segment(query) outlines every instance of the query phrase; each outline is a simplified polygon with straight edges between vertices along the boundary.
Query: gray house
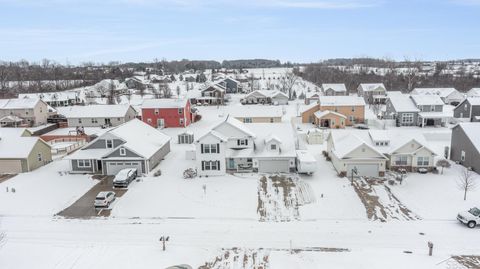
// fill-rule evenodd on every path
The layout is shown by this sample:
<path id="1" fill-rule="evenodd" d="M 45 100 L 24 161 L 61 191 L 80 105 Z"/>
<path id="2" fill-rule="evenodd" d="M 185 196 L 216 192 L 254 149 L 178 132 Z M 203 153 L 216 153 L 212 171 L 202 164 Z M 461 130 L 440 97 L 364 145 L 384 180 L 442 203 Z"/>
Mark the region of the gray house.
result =
<path id="1" fill-rule="evenodd" d="M 468 98 L 462 101 L 454 110 L 454 117 L 457 118 L 464 119 L 468 119 L 471 121 L 480 121 L 480 98 L 478 97 L 468 97 Z"/>
<path id="2" fill-rule="evenodd" d="M 437 95 L 411 95 L 410 97 L 415 105 L 419 110 L 417 122 L 417 126 L 423 127 L 428 126 L 439 126 L 444 125 L 449 118 L 453 117 L 453 113 L 443 111 L 444 104 L 443 100 Z"/>
<path id="3" fill-rule="evenodd" d="M 226 93 L 238 93 L 243 91 L 243 88 L 240 82 L 234 79 L 227 77 L 227 78 L 220 80 L 217 84 L 221 85 L 226 89 Z"/>
<path id="4" fill-rule="evenodd" d="M 347 95 L 347 90 L 345 84 L 327 84 L 325 83 L 321 86 L 323 94 L 327 96 L 332 96 Z"/>
<path id="5" fill-rule="evenodd" d="M 480 172 L 480 135 L 480 123 L 460 123 L 453 128 L 452 133 L 450 159 L 463 165 L 463 166 L 472 168 L 473 171 Z"/>
<path id="6" fill-rule="evenodd" d="M 357 91 L 358 96 L 360 96 L 364 98 L 366 103 L 369 104 L 385 104 L 387 98 L 386 91 L 387 93 L 386 88 L 383 83 L 363 83 L 358 86 Z"/>
<path id="7" fill-rule="evenodd" d="M 123 104 L 119 105 L 98 105 L 78 106 L 60 107 L 57 109 L 57 113 L 64 116 L 67 119 L 69 127 L 92 127 L 113 126 L 117 126 L 135 118 L 137 114 L 133 107 L 127 104 Z"/>
<path id="8" fill-rule="evenodd" d="M 149 172 L 158 165 L 163 158 L 170 152 L 170 137 L 138 119 L 134 119 L 124 124 L 110 130 L 94 140 L 81 149 L 66 158 L 70 161 L 72 173 L 88 173 L 110 175 L 115 175 L 121 170 L 127 168 L 137 168 L 140 174 L 145 174 Z"/>
<path id="9" fill-rule="evenodd" d="M 396 120 L 396 126 L 415 126 L 418 121 L 418 114 L 420 111 L 415 105 L 413 101 L 409 95 L 396 91 L 388 93 L 388 98 L 386 102 L 386 110 L 383 118 Z"/>

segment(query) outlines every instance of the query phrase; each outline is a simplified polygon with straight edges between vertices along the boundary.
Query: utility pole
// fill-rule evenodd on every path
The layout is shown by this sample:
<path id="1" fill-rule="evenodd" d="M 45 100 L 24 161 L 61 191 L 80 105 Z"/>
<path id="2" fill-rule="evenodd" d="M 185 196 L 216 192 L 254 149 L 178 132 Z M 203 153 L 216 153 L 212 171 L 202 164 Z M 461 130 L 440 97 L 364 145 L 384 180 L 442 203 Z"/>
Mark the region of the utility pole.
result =
<path id="1" fill-rule="evenodd" d="M 166 251 L 166 242 L 170 241 L 169 240 L 169 236 L 163 236 L 158 240 L 162 242 L 162 247 L 163 251 Z"/>

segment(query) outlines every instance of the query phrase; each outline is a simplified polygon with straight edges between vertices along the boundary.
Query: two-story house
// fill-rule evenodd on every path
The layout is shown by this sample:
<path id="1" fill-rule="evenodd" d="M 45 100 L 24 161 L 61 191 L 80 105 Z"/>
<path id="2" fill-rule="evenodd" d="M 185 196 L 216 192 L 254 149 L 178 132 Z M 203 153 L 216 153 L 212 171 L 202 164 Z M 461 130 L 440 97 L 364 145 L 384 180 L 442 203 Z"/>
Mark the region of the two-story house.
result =
<path id="1" fill-rule="evenodd" d="M 77 106 L 61 107 L 57 108 L 57 113 L 64 116 L 67 120 L 69 127 L 108 127 L 117 126 L 122 124 L 135 118 L 137 114 L 133 107 L 127 104 L 123 104 L 119 105 L 99 105 Z"/>
<path id="2" fill-rule="evenodd" d="M 53 92 L 37 93 L 33 93 L 19 94 L 17 98 L 34 98 L 32 99 L 38 98 L 40 99 L 49 105 L 53 107 L 66 106 L 76 105 L 81 103 L 80 94 L 76 91 L 64 91 L 62 92 Z"/>
<path id="3" fill-rule="evenodd" d="M 441 98 L 437 95 L 412 95 L 410 96 L 415 106 L 419 109 L 417 121 L 417 126 L 423 127 L 428 126 L 441 126 L 445 124 L 449 118 L 453 116 L 452 112 L 442 110 L 444 109 L 444 104 Z"/>
<path id="4" fill-rule="evenodd" d="M 198 104 L 209 105 L 223 105 L 225 102 L 225 98 L 226 88 L 219 84 L 209 84 L 201 89 L 200 92 L 200 96 L 196 97 L 194 101 L 194 102 Z"/>
<path id="5" fill-rule="evenodd" d="M 387 93 L 386 88 L 383 83 L 363 83 L 358 86 L 357 91 L 358 96 L 359 96 L 363 97 L 366 103 L 369 104 L 384 104 L 387 98 L 386 91 Z"/>
<path id="6" fill-rule="evenodd" d="M 238 93 L 243 91 L 243 87 L 240 81 L 237 80 L 229 77 L 227 77 L 215 83 L 222 86 L 226 91 L 226 93 Z"/>
<path id="7" fill-rule="evenodd" d="M 127 168 L 136 168 L 139 174 L 145 174 L 149 172 L 159 164 L 170 151 L 170 137 L 164 134 L 157 129 L 152 127 L 138 119 L 134 119 L 114 128 L 99 136 L 81 149 L 66 157 L 70 162 L 72 173 L 86 173 L 110 175 L 115 175 L 121 170 Z"/>
<path id="8" fill-rule="evenodd" d="M 158 128 L 186 127 L 194 122 L 196 113 L 194 113 L 188 98 L 183 99 L 145 99 L 141 108 L 142 120 L 153 127 Z"/>
<path id="9" fill-rule="evenodd" d="M 386 108 L 384 114 L 384 119 L 392 119 L 396 121 L 396 126 L 416 126 L 418 122 L 418 114 L 420 111 L 415 104 L 408 94 L 404 94 L 400 92 L 396 91 L 392 91 L 387 94 L 388 98 L 386 102 Z"/>
<path id="10" fill-rule="evenodd" d="M 303 111 L 301 115 L 303 123 L 312 123 L 317 124 L 321 123 L 322 126 L 327 127 L 337 128 L 338 125 L 341 129 L 345 126 L 351 126 L 358 123 L 364 123 L 365 117 L 365 102 L 363 98 L 356 96 L 320 96 L 318 105 L 316 104 Z M 333 113 L 315 113 L 319 111 L 324 112 L 335 112 Z"/>
<path id="11" fill-rule="evenodd" d="M 468 168 L 470 168 L 477 173 L 480 172 L 480 124 L 468 122 L 469 123 L 461 123 L 456 125 L 452 130 L 451 148 L 450 155 L 450 159 Z"/>
<path id="12" fill-rule="evenodd" d="M 468 121 L 480 121 L 480 97 L 469 97 L 464 100 L 457 106 L 455 107 L 454 112 L 454 116 L 455 118 L 464 119 L 468 119 Z"/>
<path id="13" fill-rule="evenodd" d="M 48 106 L 45 102 L 38 98 L 21 98 L 17 99 L 0 99 L 0 122 L 3 122 L 3 124 L 13 121 L 13 126 L 37 126 L 42 125 L 47 123 L 48 113 Z"/>
<path id="14" fill-rule="evenodd" d="M 444 103 L 444 104 L 457 105 L 465 98 L 464 94 L 461 93 L 454 88 L 416 88 L 412 90 L 411 94 L 414 95 L 429 95 L 427 96 L 435 95 L 439 96 Z"/>
<path id="15" fill-rule="evenodd" d="M 226 173 L 254 172 L 271 173 L 291 172 L 295 170 L 295 160 L 296 156 L 295 151 L 293 131 L 291 127 L 288 123 L 252 123 L 247 125 L 232 117 L 228 117 L 195 141 L 196 149 L 196 163 L 199 176 L 209 176 L 222 175 Z"/>

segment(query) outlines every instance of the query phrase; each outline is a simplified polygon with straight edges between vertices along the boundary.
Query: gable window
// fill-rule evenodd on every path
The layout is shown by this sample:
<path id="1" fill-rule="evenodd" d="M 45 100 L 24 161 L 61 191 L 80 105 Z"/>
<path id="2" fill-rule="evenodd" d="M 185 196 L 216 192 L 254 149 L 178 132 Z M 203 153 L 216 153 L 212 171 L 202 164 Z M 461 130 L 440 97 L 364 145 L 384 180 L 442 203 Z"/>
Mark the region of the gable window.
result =
<path id="1" fill-rule="evenodd" d="M 428 166 L 429 164 L 429 157 L 423 156 L 425 157 L 420 156 L 418 157 L 417 158 L 417 166 Z"/>
<path id="2" fill-rule="evenodd" d="M 247 146 L 248 144 L 248 140 L 246 139 L 241 139 L 237 140 L 237 145 L 242 146 Z"/>
<path id="3" fill-rule="evenodd" d="M 178 114 L 183 114 L 183 108 L 179 108 L 178 110 Z"/>
<path id="4" fill-rule="evenodd" d="M 275 144 L 271 144 L 270 149 L 272 150 L 276 150 L 277 149 L 277 145 Z"/>
<path id="5" fill-rule="evenodd" d="M 244 118 L 243 121 L 245 123 L 252 123 L 252 118 Z"/>
<path id="6" fill-rule="evenodd" d="M 465 161 L 466 157 L 466 155 L 465 151 L 462 150 L 461 153 L 461 161 Z"/>
<path id="7" fill-rule="evenodd" d="M 38 153 L 37 158 L 37 160 L 41 162 L 43 158 L 42 159 L 42 154 L 40 153 Z"/>
<path id="8" fill-rule="evenodd" d="M 464 110 L 467 111 L 468 107 L 468 105 L 466 103 L 464 106 Z"/>
<path id="9" fill-rule="evenodd" d="M 92 167 L 91 166 L 90 160 L 77 160 L 77 166 L 80 168 Z"/>
<path id="10" fill-rule="evenodd" d="M 126 149 L 124 148 L 120 148 L 119 151 L 120 155 L 122 156 L 126 156 Z"/>
<path id="11" fill-rule="evenodd" d="M 106 146 L 106 148 L 113 148 L 114 144 L 113 140 L 105 140 Z"/>

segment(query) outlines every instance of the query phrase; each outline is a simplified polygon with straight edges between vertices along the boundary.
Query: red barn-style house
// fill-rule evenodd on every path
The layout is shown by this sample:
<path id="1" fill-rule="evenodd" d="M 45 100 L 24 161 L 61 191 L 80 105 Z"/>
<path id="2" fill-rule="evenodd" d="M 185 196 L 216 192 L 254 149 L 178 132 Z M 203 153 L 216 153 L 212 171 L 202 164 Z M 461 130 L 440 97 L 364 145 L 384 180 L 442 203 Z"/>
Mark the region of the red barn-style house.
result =
<path id="1" fill-rule="evenodd" d="M 195 117 L 195 113 L 192 112 L 190 101 L 187 99 L 148 99 L 143 102 L 141 110 L 142 110 L 142 120 L 146 123 L 150 125 L 155 128 L 184 127 L 188 126 L 190 124 L 194 121 Z"/>

